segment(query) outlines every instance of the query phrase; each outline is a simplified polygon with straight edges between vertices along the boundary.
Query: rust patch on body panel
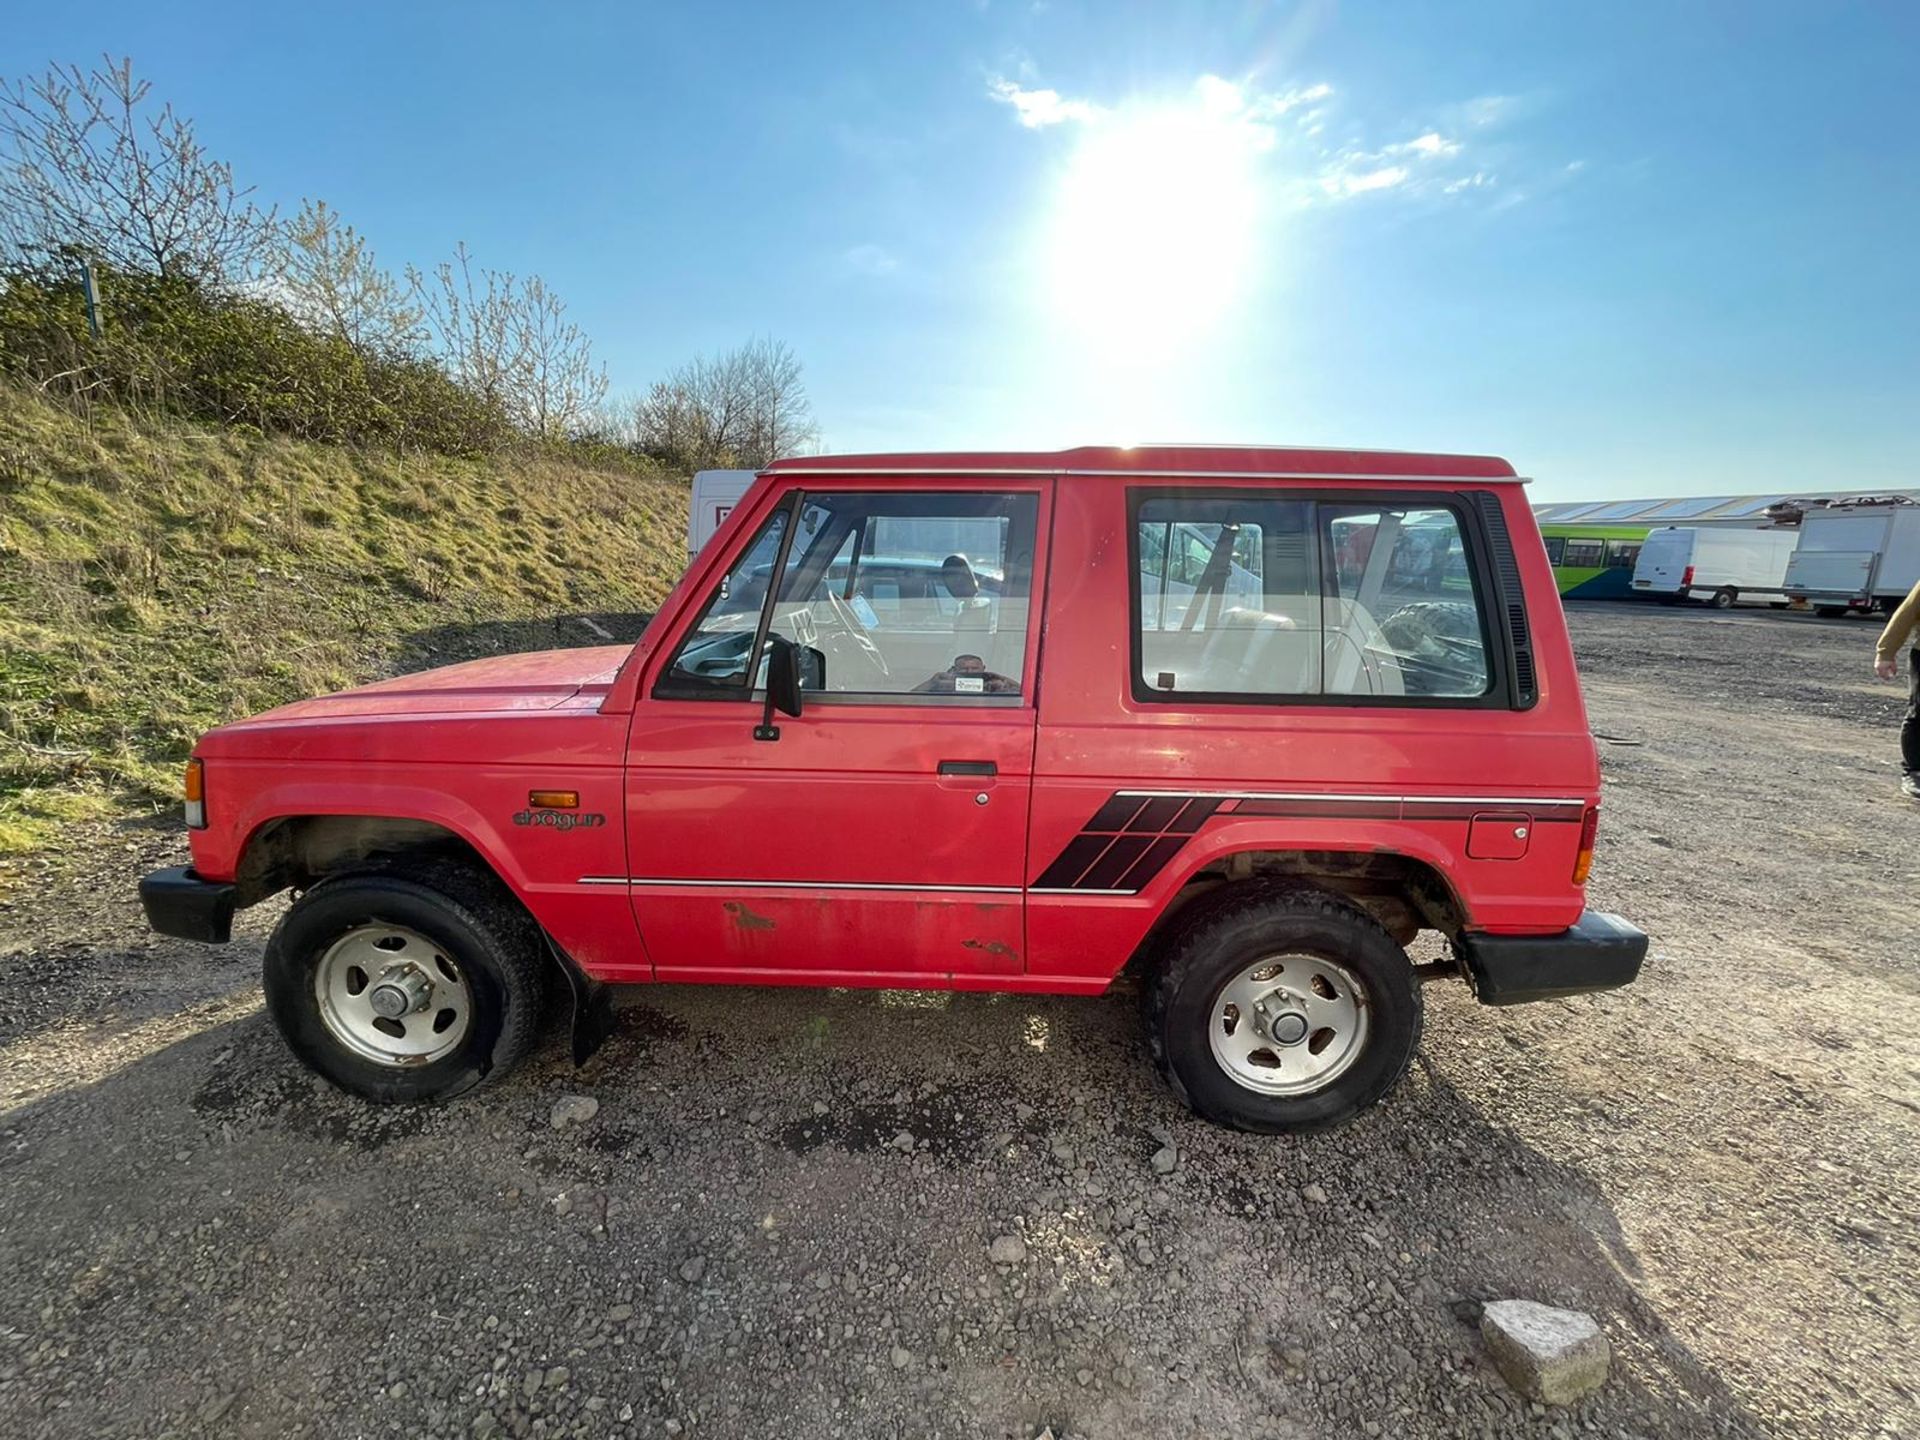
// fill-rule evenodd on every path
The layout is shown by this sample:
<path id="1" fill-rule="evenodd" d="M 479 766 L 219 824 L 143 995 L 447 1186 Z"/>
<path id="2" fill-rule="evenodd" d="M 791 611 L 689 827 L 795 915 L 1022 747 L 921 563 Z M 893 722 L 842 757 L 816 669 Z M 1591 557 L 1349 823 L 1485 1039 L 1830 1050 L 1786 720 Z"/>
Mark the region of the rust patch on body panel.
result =
<path id="1" fill-rule="evenodd" d="M 963 948 L 983 951 L 989 954 L 1010 960 L 1018 957 L 1012 946 L 1000 941 L 985 941 L 975 938 L 969 938 L 962 942 Z"/>
<path id="2" fill-rule="evenodd" d="M 748 931 L 773 931 L 776 927 L 776 922 L 770 918 L 753 912 L 741 901 L 728 901 L 722 906 L 737 928 Z"/>

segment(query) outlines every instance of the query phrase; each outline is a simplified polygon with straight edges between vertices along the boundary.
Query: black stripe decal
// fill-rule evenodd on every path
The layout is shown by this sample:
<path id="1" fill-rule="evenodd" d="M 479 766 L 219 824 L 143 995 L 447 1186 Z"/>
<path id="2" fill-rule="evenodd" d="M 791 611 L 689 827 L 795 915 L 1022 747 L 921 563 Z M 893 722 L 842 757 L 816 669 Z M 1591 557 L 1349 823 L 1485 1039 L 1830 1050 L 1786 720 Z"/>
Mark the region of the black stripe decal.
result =
<path id="1" fill-rule="evenodd" d="M 1216 797 L 1198 797 L 1188 801 L 1183 810 L 1167 828 L 1169 834 L 1189 835 L 1198 831 L 1204 823 L 1220 809 L 1224 801 Z"/>
<path id="2" fill-rule="evenodd" d="M 1584 809 L 1531 809 L 1523 802 L 1493 806 L 1462 804 L 1442 804 L 1422 805 L 1408 809 L 1407 818 L 1422 820 L 1470 820 L 1476 817 L 1504 820 L 1528 819 L 1535 824 L 1580 824 L 1584 817 Z"/>
<path id="3" fill-rule="evenodd" d="M 1178 818 L 1191 802 L 1185 796 L 1156 797 L 1147 801 L 1126 827 L 1129 831 L 1149 833 L 1156 835 L 1164 833 L 1171 823 Z"/>
<path id="4" fill-rule="evenodd" d="M 1137 891 L 1145 887 L 1185 845 L 1188 837 L 1184 835 L 1169 835 L 1155 839 L 1142 856 L 1122 877 L 1117 888 Z"/>
<path id="5" fill-rule="evenodd" d="M 1037 890 L 1136 891 L 1148 883 L 1226 801 L 1221 797 L 1176 794 L 1143 796 L 1116 793 L 1100 806 L 1080 834 L 1074 837 L 1033 885 Z"/>
<path id="6" fill-rule="evenodd" d="M 1146 852 L 1153 842 L 1152 837 L 1128 834 L 1114 839 L 1098 861 L 1082 876 L 1077 888 L 1104 889 L 1120 888 L 1117 883 Z"/>
<path id="7" fill-rule="evenodd" d="M 1116 792 L 1083 827 L 1088 832 L 1114 833 L 1126 828 L 1136 815 L 1148 802 L 1144 798 L 1127 796 Z"/>
<path id="8" fill-rule="evenodd" d="M 1034 884 L 1039 888 L 1060 889 L 1073 887 L 1087 869 L 1097 860 L 1107 847 L 1110 837 L 1103 834 L 1082 833 L 1069 842 L 1061 854 Z"/>
<path id="9" fill-rule="evenodd" d="M 1405 819 L 1419 822 L 1467 820 L 1482 816 L 1523 819 L 1533 824 L 1576 824 L 1584 818 L 1585 804 L 1571 800 L 1529 801 L 1523 798 L 1474 800 L 1427 799 L 1420 797 L 1204 795 L 1118 792 L 1108 798 L 1031 887 L 1034 891 L 1136 893 L 1150 883 L 1209 820 L 1219 814 L 1281 818 Z"/>
<path id="10" fill-rule="evenodd" d="M 1288 799 L 1284 800 L 1244 800 L 1238 803 L 1233 814 L 1271 817 L 1308 818 L 1320 817 L 1401 819 L 1402 805 L 1398 799 L 1385 799 L 1376 801 Z"/>

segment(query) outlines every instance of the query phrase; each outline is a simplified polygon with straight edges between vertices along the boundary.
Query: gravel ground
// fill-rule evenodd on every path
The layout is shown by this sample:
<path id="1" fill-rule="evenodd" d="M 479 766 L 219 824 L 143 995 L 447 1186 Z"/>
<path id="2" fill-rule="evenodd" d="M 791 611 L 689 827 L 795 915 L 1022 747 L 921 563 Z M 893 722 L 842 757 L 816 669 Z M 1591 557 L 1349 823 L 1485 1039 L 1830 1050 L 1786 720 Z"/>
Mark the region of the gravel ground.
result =
<path id="1" fill-rule="evenodd" d="M 1424 1052 L 1399 1093 L 1344 1132 L 1287 1141 L 1231 1135 L 1187 1118 L 1148 1070 L 1131 1001 L 682 989 L 634 992 L 611 1044 L 578 1074 L 553 1047 L 502 1085 L 445 1108 L 373 1110 L 330 1092 L 293 1065 L 259 1009 L 257 960 L 277 906 L 249 913 L 224 951 L 149 937 L 132 898 L 134 876 L 183 852 L 178 834 L 154 821 L 78 833 L 69 854 L 0 877 L 0 1408 L 8 1435 L 598 1435 L 1229 1436 L 1909 1436 L 1920 1432 L 1920 1186 L 1914 1141 L 1920 1108 L 1920 810 L 1894 788 L 1895 691 L 1869 679 L 1870 626 L 1775 615 L 1584 607 L 1572 617 L 1609 784 L 1595 899 L 1647 927 L 1657 947 L 1641 984 L 1610 996 L 1490 1012 L 1452 983 L 1430 988 Z M 1568 1410 L 1534 1411 L 1506 1390 L 1471 1324 L 1480 1300 L 1523 1297 L 1591 1311 L 1612 1339 L 1615 1373 L 1602 1393 Z M 556 1130 L 554 1102 L 575 1094 L 599 1101 L 586 1122 Z"/>

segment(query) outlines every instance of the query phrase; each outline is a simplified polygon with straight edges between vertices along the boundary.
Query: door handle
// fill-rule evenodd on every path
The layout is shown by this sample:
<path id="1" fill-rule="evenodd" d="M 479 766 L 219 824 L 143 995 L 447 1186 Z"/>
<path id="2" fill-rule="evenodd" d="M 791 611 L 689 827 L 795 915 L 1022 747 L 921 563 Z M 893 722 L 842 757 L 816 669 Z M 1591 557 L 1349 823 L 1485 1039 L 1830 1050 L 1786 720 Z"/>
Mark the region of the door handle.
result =
<path id="1" fill-rule="evenodd" d="M 942 776 L 962 776 L 985 777 L 997 776 L 997 763 L 992 761 L 944 760 L 938 763 L 937 773 Z"/>

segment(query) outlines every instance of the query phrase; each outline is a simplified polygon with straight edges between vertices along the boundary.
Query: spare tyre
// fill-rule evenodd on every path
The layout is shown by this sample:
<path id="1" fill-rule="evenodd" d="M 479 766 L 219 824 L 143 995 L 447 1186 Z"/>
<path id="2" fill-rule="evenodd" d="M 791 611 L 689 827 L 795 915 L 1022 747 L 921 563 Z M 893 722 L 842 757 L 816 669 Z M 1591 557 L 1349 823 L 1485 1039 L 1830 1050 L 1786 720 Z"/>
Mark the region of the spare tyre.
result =
<path id="1" fill-rule="evenodd" d="M 1385 618 L 1380 630 L 1399 658 L 1405 692 L 1410 695 L 1475 696 L 1485 692 L 1488 681 L 1486 647 L 1478 612 L 1471 603 L 1434 601 L 1409 603 Z"/>

